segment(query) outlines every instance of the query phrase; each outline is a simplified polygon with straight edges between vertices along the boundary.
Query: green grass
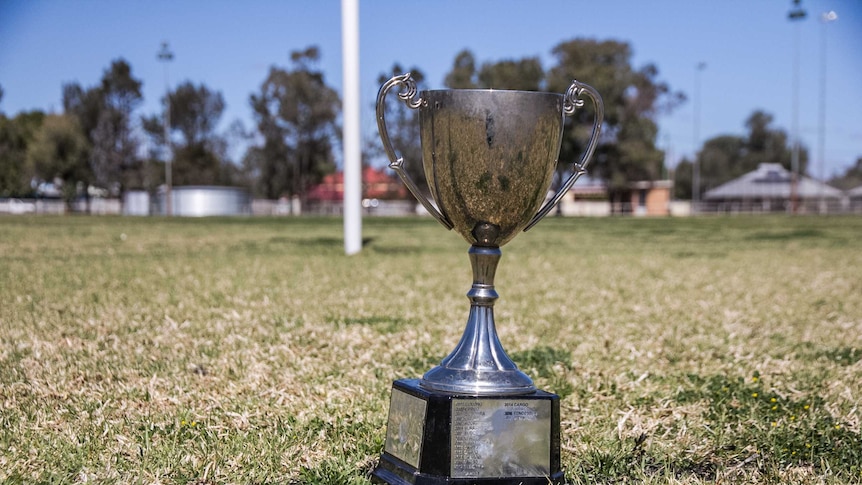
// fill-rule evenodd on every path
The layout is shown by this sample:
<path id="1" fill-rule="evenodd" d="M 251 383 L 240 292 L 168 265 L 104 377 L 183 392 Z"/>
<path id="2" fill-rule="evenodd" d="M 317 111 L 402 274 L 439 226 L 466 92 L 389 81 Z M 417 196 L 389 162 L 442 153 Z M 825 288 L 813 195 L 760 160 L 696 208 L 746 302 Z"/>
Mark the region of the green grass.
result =
<path id="1" fill-rule="evenodd" d="M 391 380 L 421 375 L 455 347 L 467 317 L 470 274 L 466 243 L 428 219 L 365 219 L 365 251 L 353 257 L 343 256 L 340 219 L 156 219 L 77 217 L 0 217 L 0 481 L 7 483 L 289 483 L 364 484 L 382 449 Z M 862 392 L 862 218 L 738 217 L 679 219 L 549 219 L 504 247 L 497 277 L 497 326 L 505 348 L 540 387 L 561 395 L 563 461 L 569 483 L 804 483 L 862 483 L 862 442 L 859 404 Z"/>

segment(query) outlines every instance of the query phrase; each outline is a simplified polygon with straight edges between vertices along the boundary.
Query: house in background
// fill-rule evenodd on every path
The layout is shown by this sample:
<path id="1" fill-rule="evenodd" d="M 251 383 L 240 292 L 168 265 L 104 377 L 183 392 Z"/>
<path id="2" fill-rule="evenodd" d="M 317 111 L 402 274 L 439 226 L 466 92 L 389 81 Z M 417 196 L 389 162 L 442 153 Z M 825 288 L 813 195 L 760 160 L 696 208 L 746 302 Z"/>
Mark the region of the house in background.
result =
<path id="1" fill-rule="evenodd" d="M 702 211 L 729 212 L 791 212 L 793 195 L 792 173 L 779 164 L 764 163 L 759 165 L 757 169 L 705 192 L 704 197 L 705 204 L 698 209 Z M 823 182 L 800 175 L 796 183 L 795 192 L 797 212 L 805 213 L 837 212 L 845 209 L 847 202 L 844 192 Z"/>
<path id="2" fill-rule="evenodd" d="M 580 178 L 561 201 L 559 213 L 568 216 L 608 216 L 613 214 L 643 216 L 663 216 L 674 215 L 671 199 L 673 184 L 672 180 L 641 181 L 628 184 L 627 189 L 623 191 L 619 200 L 615 201 L 609 201 L 607 184 L 604 180 L 586 175 Z"/>
<path id="3" fill-rule="evenodd" d="M 631 206 L 631 214 L 638 216 L 665 216 L 670 215 L 671 205 L 671 195 L 673 188 L 673 182 L 670 180 L 656 180 L 654 181 L 642 181 L 629 184 Z"/>
<path id="4" fill-rule="evenodd" d="M 362 170 L 362 204 L 366 213 L 372 213 L 380 215 L 394 215 L 415 213 L 415 205 L 407 190 L 394 173 L 386 167 L 378 168 L 364 166 Z M 325 176 L 320 183 L 310 188 L 306 195 L 306 210 L 311 213 L 322 214 L 341 214 L 343 210 L 344 188 L 344 173 L 339 171 Z"/>

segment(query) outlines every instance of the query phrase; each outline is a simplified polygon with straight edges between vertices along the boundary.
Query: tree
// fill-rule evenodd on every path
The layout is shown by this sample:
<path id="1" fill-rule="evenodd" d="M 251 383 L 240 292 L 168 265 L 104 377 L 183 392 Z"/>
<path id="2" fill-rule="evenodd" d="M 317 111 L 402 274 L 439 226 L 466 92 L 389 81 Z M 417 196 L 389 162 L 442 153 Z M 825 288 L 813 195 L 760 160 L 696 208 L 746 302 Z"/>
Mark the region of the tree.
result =
<path id="1" fill-rule="evenodd" d="M 859 156 L 854 165 L 847 168 L 843 175 L 834 178 L 828 183 L 843 190 L 847 190 L 862 186 L 862 156 Z"/>
<path id="2" fill-rule="evenodd" d="M 671 110 L 685 99 L 681 93 L 671 91 L 669 86 L 658 79 L 658 69 L 650 63 L 636 70 L 631 64 L 632 50 L 627 42 L 575 39 L 558 44 L 552 51 L 557 63 L 547 74 L 547 90 L 554 92 L 566 92 L 573 79 L 585 82 L 598 90 L 603 99 L 605 110 L 602 138 L 590 171 L 598 174 L 607 182 L 610 198 L 617 201 L 626 192 L 629 181 L 653 180 L 661 176 L 664 154 L 654 146 L 657 133 L 656 115 Z M 594 114 L 594 109 L 589 102 L 568 119 L 560 154 L 561 168 L 567 168 L 568 162 L 577 160 L 585 148 Z"/>
<path id="3" fill-rule="evenodd" d="M 112 62 L 111 66 L 104 71 L 100 85 L 85 90 L 75 83 L 63 86 L 63 102 L 65 111 L 77 118 L 78 125 L 91 145 L 89 164 L 93 175 L 93 182 L 100 187 L 110 189 L 115 193 L 121 191 L 128 173 L 140 170 L 141 162 L 137 156 L 138 142 L 133 133 L 132 114 L 142 101 L 141 82 L 132 76 L 131 67 L 125 60 L 120 59 Z"/>
<path id="4" fill-rule="evenodd" d="M 108 188 L 115 184 L 117 193 L 127 182 L 126 178 L 129 172 L 140 170 L 141 162 L 137 156 L 138 140 L 133 134 L 132 123 L 132 113 L 142 103 L 141 82 L 132 76 L 130 65 L 123 60 L 113 61 L 109 70 L 105 71 L 102 79 L 100 93 L 103 100 L 103 109 L 96 128 L 92 133 L 93 152 L 91 163 L 96 183 L 101 186 Z"/>
<path id="5" fill-rule="evenodd" d="M 478 87 L 478 83 L 475 58 L 472 52 L 465 49 L 457 54 L 453 64 L 452 70 L 447 74 L 444 81 L 444 85 L 451 89 L 473 89 Z"/>
<path id="6" fill-rule="evenodd" d="M 97 87 L 85 89 L 76 83 L 63 84 L 62 91 L 62 98 L 64 113 L 75 117 L 78 125 L 82 132 L 89 141 L 90 135 L 97 127 L 103 106 L 103 101 L 100 91 Z"/>
<path id="7" fill-rule="evenodd" d="M 746 154 L 747 144 L 745 138 L 731 135 L 720 135 L 706 141 L 698 155 L 700 166 L 700 193 L 707 191 L 754 169 L 756 165 L 750 167 L 747 163 Z"/>
<path id="8" fill-rule="evenodd" d="M 71 203 L 77 197 L 79 184 L 86 188 L 92 178 L 92 172 L 89 165 L 89 145 L 78 124 L 76 118 L 68 115 L 47 115 L 27 149 L 27 162 L 36 176 L 44 180 L 61 180 L 63 196 L 71 208 Z"/>
<path id="9" fill-rule="evenodd" d="M 792 149 L 789 143 L 789 137 L 783 130 L 772 128 L 773 116 L 757 109 L 746 121 L 745 125 L 749 131 L 746 146 L 746 150 L 744 163 L 745 169 L 742 173 L 756 169 L 760 163 L 775 163 L 780 164 L 788 170 L 792 170 Z M 799 174 L 807 174 L 808 154 L 807 149 L 800 145 Z"/>
<path id="10" fill-rule="evenodd" d="M 393 146 L 404 159 L 404 166 L 408 174 L 423 192 L 429 193 L 423 165 L 423 158 L 420 140 L 420 134 L 418 110 L 409 108 L 406 104 L 397 99 L 393 90 L 388 97 L 385 107 L 385 113 L 388 135 Z M 400 64 L 396 63 L 392 66 L 390 73 L 381 73 L 378 77 L 378 84 L 382 84 L 394 76 L 410 72 L 412 78 L 416 83 L 418 91 L 426 89 L 425 76 L 423 72 L 415 66 L 407 70 L 403 69 Z M 379 141 L 372 145 L 374 149 L 374 154 L 385 157 L 383 148 Z"/>
<path id="11" fill-rule="evenodd" d="M 32 111 L 19 113 L 15 118 L 7 118 L 0 113 L 0 197 L 18 197 L 31 195 L 33 190 L 30 184 L 30 180 L 33 174 L 27 165 L 27 149 L 32 142 L 43 121 L 45 114 L 40 111 Z"/>
<path id="12" fill-rule="evenodd" d="M 172 179 L 176 185 L 215 185 L 232 184 L 234 176 L 232 166 L 225 156 L 227 144 L 223 136 L 219 135 L 216 130 L 225 108 L 225 103 L 221 92 L 212 91 L 203 84 L 196 86 L 188 81 L 181 84 L 172 92 L 168 93 L 170 110 L 170 132 L 179 134 L 179 142 L 173 142 Z M 167 150 L 164 134 L 164 118 L 156 116 L 142 118 L 142 126 L 154 142 Z M 162 102 L 166 105 L 168 100 L 163 97 Z"/>
<path id="13" fill-rule="evenodd" d="M 221 93 L 211 91 L 204 85 L 195 86 L 190 82 L 184 82 L 170 95 L 171 117 L 172 128 L 179 131 L 186 145 L 205 143 L 218 137 L 215 130 L 225 108 L 224 100 Z"/>
<path id="14" fill-rule="evenodd" d="M 452 69 L 445 78 L 444 84 L 451 89 L 471 89 L 478 88 L 537 91 L 542 88 L 545 74 L 538 57 L 529 57 L 518 60 L 509 59 L 493 62 L 485 62 L 477 72 L 475 58 L 471 51 L 463 50 L 456 56 Z"/>
<path id="15" fill-rule="evenodd" d="M 258 93 L 251 96 L 250 101 L 262 140 L 262 144 L 251 147 L 245 157 L 244 165 L 258 182 L 255 191 L 268 198 L 277 198 L 283 195 L 304 195 L 307 189 L 335 169 L 332 145 L 338 134 L 337 118 L 340 107 L 340 101 L 335 90 L 326 84 L 323 73 L 314 67 L 320 56 L 318 47 L 310 47 L 303 51 L 296 51 L 291 54 L 291 69 L 284 69 L 273 66 Z"/>
<path id="16" fill-rule="evenodd" d="M 615 41 L 600 41 L 585 39 L 574 39 L 557 45 L 552 51 L 557 64 L 545 73 L 537 57 L 483 63 L 477 71 L 475 58 L 469 50 L 464 50 L 457 55 L 445 82 L 449 88 L 494 88 L 528 90 L 546 90 L 565 94 L 574 79 L 588 83 L 599 91 L 604 101 L 605 113 L 601 143 L 597 150 L 591 169 L 607 182 L 611 200 L 618 200 L 627 192 L 630 181 L 654 180 L 662 176 L 664 155 L 655 145 L 658 129 L 655 119 L 657 114 L 671 110 L 685 99 L 681 93 L 672 92 L 667 84 L 658 80 L 658 69 L 650 63 L 636 70 L 631 64 L 632 51 L 629 44 Z M 558 182 L 571 168 L 570 162 L 577 161 L 585 149 L 591 130 L 595 109 L 589 102 L 572 117 L 567 118 L 559 159 L 564 162 L 558 165 Z"/>
<path id="17" fill-rule="evenodd" d="M 687 158 L 683 158 L 677 165 L 673 172 L 673 196 L 675 199 L 688 200 L 692 200 L 692 190 L 693 168 L 692 161 Z"/>
<path id="18" fill-rule="evenodd" d="M 779 164 L 790 171 L 791 167 L 791 152 L 788 142 L 788 136 L 783 130 L 772 127 L 773 116 L 758 109 L 753 112 L 745 122 L 748 132 L 746 136 L 720 135 L 706 141 L 697 156 L 700 166 L 700 194 L 756 169 L 760 164 L 767 163 Z M 803 145 L 800 149 L 800 175 L 807 172 L 808 151 Z"/>
<path id="19" fill-rule="evenodd" d="M 483 88 L 531 91 L 537 91 L 541 89 L 544 82 L 544 71 L 538 57 L 530 57 L 517 60 L 511 59 L 484 63 L 478 73 L 479 86 Z"/>

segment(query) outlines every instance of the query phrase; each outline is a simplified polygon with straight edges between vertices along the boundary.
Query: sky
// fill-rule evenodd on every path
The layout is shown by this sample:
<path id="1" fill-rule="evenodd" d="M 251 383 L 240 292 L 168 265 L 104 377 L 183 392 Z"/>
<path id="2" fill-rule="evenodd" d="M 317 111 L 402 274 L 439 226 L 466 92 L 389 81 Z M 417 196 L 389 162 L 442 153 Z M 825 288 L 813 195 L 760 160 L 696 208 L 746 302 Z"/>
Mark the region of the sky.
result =
<path id="1" fill-rule="evenodd" d="M 657 118 L 660 130 L 657 145 L 668 152 L 668 164 L 673 167 L 682 157 L 691 157 L 704 141 L 719 135 L 746 135 L 745 120 L 757 109 L 773 115 L 775 127 L 791 133 L 796 105 L 800 140 L 811 155 L 809 174 L 821 179 L 842 173 L 862 155 L 862 0 L 801 0 L 808 17 L 795 23 L 787 19 L 793 0 L 600 0 L 490 1 L 468 0 L 360 0 L 360 63 L 363 140 L 377 140 L 374 105 L 379 85 L 376 79 L 395 64 L 421 69 L 430 89 L 445 89 L 443 81 L 459 51 L 470 49 L 479 63 L 538 56 L 546 69 L 554 66 L 553 47 L 574 38 L 627 41 L 633 48 L 633 66 L 656 65 L 659 79 L 689 97 L 688 102 Z M 220 129 L 239 119 L 247 129 L 255 128 L 248 97 L 259 90 L 271 66 L 289 67 L 291 52 L 318 45 L 323 56 L 318 64 L 330 86 L 341 92 L 342 78 L 340 0 L 250 0 L 241 2 L 224 0 L 0 0 L 0 84 L 4 91 L 0 111 L 10 116 L 26 110 L 62 111 L 61 85 L 75 81 L 85 88 L 95 86 L 113 60 L 124 58 L 132 67 L 132 75 L 143 82 L 144 101 L 137 114 L 159 114 L 166 87 L 189 81 L 221 92 L 227 105 Z M 170 63 L 159 62 L 156 55 L 165 40 L 175 56 Z M 824 24 L 821 14 L 835 11 L 839 19 Z M 793 79 L 798 79 L 798 95 L 794 98 Z M 798 52 L 799 78 L 793 75 Z"/>

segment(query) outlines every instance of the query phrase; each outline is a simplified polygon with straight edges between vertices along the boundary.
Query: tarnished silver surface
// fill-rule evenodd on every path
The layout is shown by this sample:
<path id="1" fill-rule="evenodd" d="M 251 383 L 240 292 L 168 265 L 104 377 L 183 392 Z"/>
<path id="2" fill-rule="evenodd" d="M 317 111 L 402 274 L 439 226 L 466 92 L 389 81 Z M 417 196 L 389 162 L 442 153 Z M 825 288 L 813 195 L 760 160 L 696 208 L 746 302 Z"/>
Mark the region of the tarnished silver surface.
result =
<path id="1" fill-rule="evenodd" d="M 550 470 L 551 401 L 545 400 L 479 399 L 452 399 L 451 462 L 451 477 L 456 478 L 473 478 L 539 476 L 549 476 Z"/>
<path id="2" fill-rule="evenodd" d="M 426 401 L 394 388 L 393 389 L 391 399 L 384 450 L 414 467 L 419 468 L 424 431 L 426 408 Z"/>
<path id="3" fill-rule="evenodd" d="M 560 201 L 581 175 L 586 174 L 586 169 L 594 153 L 598 143 L 604 113 L 604 109 L 600 94 L 590 86 L 575 80 L 570 86 L 565 96 L 564 113 L 568 115 L 574 114 L 577 108 L 583 107 L 584 103 L 579 97 L 585 93 L 591 98 L 595 109 L 592 132 L 586 149 L 582 155 L 580 161 L 574 164 L 572 172 L 568 179 L 560 186 L 555 196 L 548 200 L 545 204 L 526 226 L 523 231 L 529 230 L 552 210 Z"/>
<path id="4" fill-rule="evenodd" d="M 377 98 L 378 129 L 390 164 L 419 202 L 445 227 L 457 230 L 469 243 L 490 246 L 502 246 L 519 231 L 531 228 L 552 209 L 585 171 L 598 143 L 603 117 L 603 105 L 599 93 L 588 85 L 574 80 L 565 94 L 500 90 L 430 90 L 417 93 L 416 85 L 409 72 L 392 78 L 382 85 Z M 388 91 L 399 87 L 398 97 L 410 107 L 419 111 L 423 164 L 434 203 L 425 197 L 404 169 L 404 161 L 392 145 L 386 128 L 385 99 Z M 573 164 L 572 174 L 549 201 L 543 206 L 556 166 L 562 135 L 564 116 L 572 114 L 585 103 L 580 97 L 586 93 L 596 108 L 590 141 L 579 162 Z M 491 224 L 499 230 L 494 241 L 478 241 L 473 232 L 479 224 Z"/>
<path id="5" fill-rule="evenodd" d="M 425 171 L 431 193 L 440 210 L 468 242 L 485 246 L 502 246 L 526 226 L 544 200 L 552 180 L 560 148 L 563 123 L 563 95 L 549 93 L 484 90 L 442 90 L 421 92 L 422 104 L 419 108 L 420 133 Z M 477 227 L 484 224 L 492 225 L 497 232 L 486 241 L 479 240 L 474 232 Z"/>
<path id="6" fill-rule="evenodd" d="M 386 154 L 390 161 L 389 167 L 396 171 L 411 193 L 433 217 L 448 229 L 452 229 L 452 224 L 445 215 L 441 214 L 435 206 L 427 199 L 409 176 L 404 167 L 404 159 L 395 150 L 390 140 L 385 121 L 385 97 L 394 86 L 403 88 L 398 94 L 399 98 L 405 102 L 409 107 L 415 109 L 421 107 L 422 99 L 414 99 L 416 92 L 416 85 L 409 72 L 392 78 L 381 86 L 377 97 L 376 110 L 378 129 Z"/>
<path id="7" fill-rule="evenodd" d="M 470 312 L 464 333 L 458 345 L 440 364 L 426 373 L 419 384 L 427 389 L 467 395 L 516 395 L 530 393 L 536 390 L 531 378 L 517 368 L 516 364 L 510 359 L 499 340 L 494 321 L 493 306 L 498 295 L 494 287 L 494 276 L 501 253 L 500 248 L 472 246 L 469 251 L 474 281 L 471 289 L 467 295 L 471 302 Z"/>
<path id="8" fill-rule="evenodd" d="M 536 391 L 532 380 L 517 368 L 501 346 L 494 323 L 493 305 L 497 297 L 493 282 L 501 247 L 521 231 L 531 228 L 551 210 L 586 169 L 598 142 L 603 116 L 602 98 L 592 87 L 574 80 L 566 94 L 497 90 L 434 90 L 417 93 L 414 80 L 407 73 L 392 78 L 381 87 L 377 101 L 378 127 L 390 164 L 411 192 L 438 221 L 449 229 L 454 229 L 471 244 L 470 257 L 473 268 L 474 283 L 469 293 L 471 308 L 465 332 L 455 350 L 436 367 L 425 374 L 420 382 L 422 388 L 467 395 L 517 395 Z M 396 153 L 386 130 L 384 102 L 387 93 L 398 86 L 400 100 L 419 112 L 423 165 L 430 193 L 436 205 L 425 197 L 403 168 L 404 160 Z M 581 160 L 575 164 L 571 175 L 546 203 L 559 154 L 565 117 L 584 105 L 580 97 L 585 92 L 596 106 L 591 138 Z"/>

